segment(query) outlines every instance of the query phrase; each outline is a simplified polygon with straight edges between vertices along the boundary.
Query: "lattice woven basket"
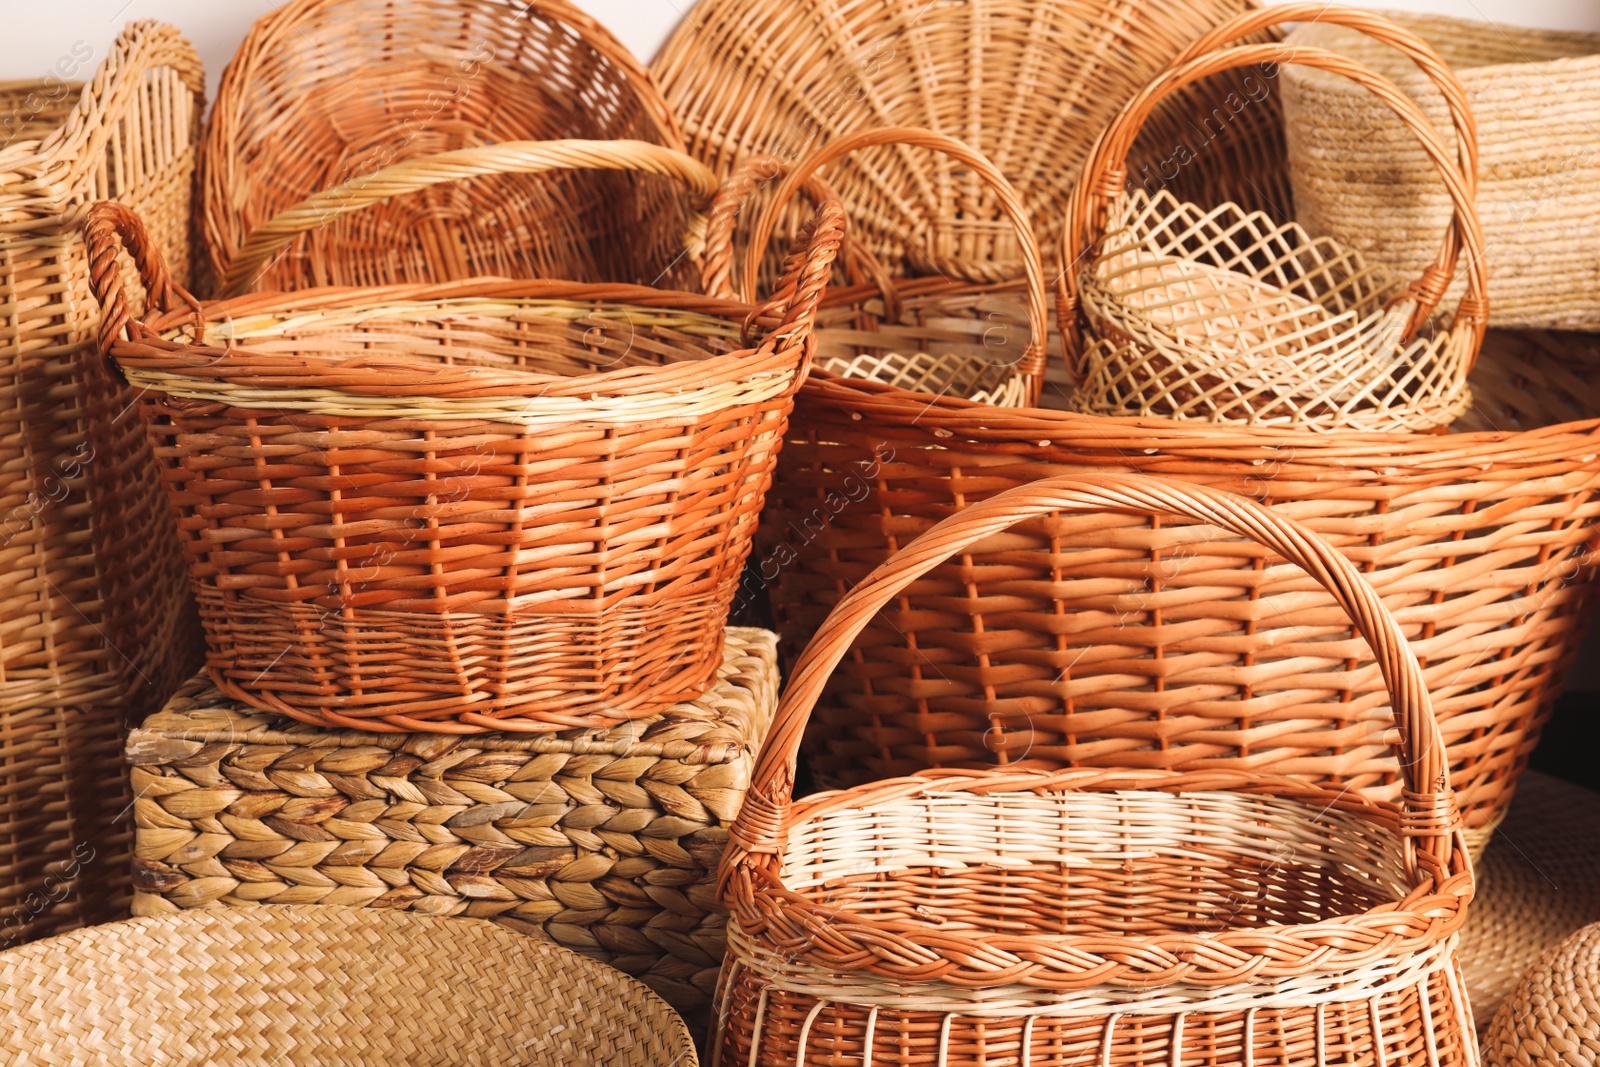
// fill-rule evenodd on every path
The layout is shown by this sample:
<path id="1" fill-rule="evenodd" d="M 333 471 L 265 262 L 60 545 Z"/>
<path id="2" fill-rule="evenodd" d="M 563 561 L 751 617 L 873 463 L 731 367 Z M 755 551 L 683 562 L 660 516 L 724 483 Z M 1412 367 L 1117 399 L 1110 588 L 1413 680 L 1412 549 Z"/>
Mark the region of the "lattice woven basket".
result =
<path id="1" fill-rule="evenodd" d="M 1307 3 L 1235 20 L 1195 43 L 1119 114 L 1093 149 L 1067 213 L 1059 279 L 1061 328 L 1078 378 L 1072 404 L 1083 412 L 1299 426 L 1320 430 L 1428 430 L 1448 425 L 1470 405 L 1466 382 L 1487 325 L 1487 273 L 1481 228 L 1473 208 L 1477 169 L 1475 134 L 1463 87 L 1425 43 L 1378 16 Z M 1442 249 L 1411 286 L 1397 292 L 1386 274 L 1346 246 L 1309 236 L 1298 224 L 1230 204 L 1207 208 L 1180 201 L 1167 192 L 1126 191 L 1127 153 L 1144 119 L 1167 93 L 1222 68 L 1309 66 L 1349 77 L 1397 113 L 1443 179 L 1453 210 Z M 1275 19 L 1322 18 L 1354 26 L 1419 63 L 1443 90 L 1458 132 L 1460 168 L 1417 106 L 1386 78 L 1337 54 L 1303 46 L 1217 47 Z M 1434 315 L 1459 259 L 1468 282 L 1453 314 Z"/>
<path id="2" fill-rule="evenodd" d="M 1484 226 L 1493 325 L 1600 330 L 1600 288 L 1595 285 L 1596 246 L 1600 243 L 1600 161 L 1592 117 L 1600 110 L 1600 34 L 1553 32 L 1492 23 L 1484 19 L 1396 12 L 1389 17 L 1427 41 L 1449 63 L 1464 87 L 1476 121 L 1483 173 L 1475 204 Z M 1419 271 L 1434 255 L 1426 237 L 1442 228 L 1450 212 L 1427 159 L 1409 132 L 1371 98 L 1346 82 L 1314 70 L 1289 67 L 1283 80 L 1283 99 L 1298 217 L 1311 233 L 1332 237 L 1405 276 Z M 1291 44 L 1331 49 L 1384 73 L 1411 95 L 1448 138 L 1447 110 L 1437 90 L 1399 55 L 1343 28 L 1312 21 L 1293 32 Z"/>
<path id="3" fill-rule="evenodd" d="M 205 83 L 196 53 L 173 28 L 147 21 L 129 24 L 101 58 L 81 42 L 58 68 L 64 78 L 90 73 L 89 81 L 8 82 L 0 86 L 0 301 L 7 308 L 0 325 L 0 613 L 0 946 L 127 914 L 131 796 L 120 756 L 124 726 L 160 704 L 195 663 L 198 644 L 172 525 L 150 450 L 136 419 L 124 418 L 134 393 L 105 373 L 94 352 L 97 317 L 80 223 L 95 198 L 115 197 L 148 214 L 153 236 L 182 278 L 187 275 L 191 186 Z"/>
<path id="4" fill-rule="evenodd" d="M 252 233 L 275 215 L 314 194 L 370 176 L 389 165 L 507 141 L 636 139 L 679 150 L 684 147 L 676 122 L 644 68 L 604 26 L 564 0 L 293 0 L 257 21 L 225 72 L 206 133 L 202 164 L 202 226 L 213 279 L 226 278 Z M 650 174 L 554 173 L 497 176 L 415 192 L 312 230 L 252 285 L 259 289 L 445 281 L 488 276 L 654 284 L 681 252 L 686 210 L 674 185 Z"/>
<path id="5" fill-rule="evenodd" d="M 641 983 L 557 945 L 537 942 L 485 922 L 365 909 L 313 906 L 259 906 L 221 911 L 199 911 L 113 923 L 0 954 L 0 1065 L 87 1063 L 132 1067 L 155 1064 L 249 1067 L 467 1063 L 492 1067 L 695 1067 L 698 1060 L 684 1023 Z"/>
<path id="6" fill-rule="evenodd" d="M 792 673 L 723 864 L 722 884 L 731 919 L 719 1014 L 721 1064 L 914 1063 L 938 1067 L 1099 1063 L 1322 1066 L 1335 1046 L 1354 1061 L 1411 1065 L 1476 1064 L 1473 1028 L 1453 949 L 1472 891 L 1472 874 L 1446 774 L 1445 751 L 1416 659 L 1396 623 L 1352 563 L 1309 531 L 1242 498 L 1158 478 L 1109 476 L 1038 481 L 960 511 L 925 533 L 850 590 L 824 624 Z M 1369 801 L 1344 788 L 1245 770 L 1180 774 L 1139 770 L 934 772 L 791 801 L 796 754 L 808 714 L 861 628 L 920 575 L 1025 521 L 1045 529 L 1107 509 L 1188 517 L 1246 537 L 1311 572 L 1369 642 L 1391 694 L 1393 743 L 1406 785 L 1399 805 Z"/>
<path id="7" fill-rule="evenodd" d="M 716 670 L 724 624 L 794 397 L 809 365 L 811 320 L 841 238 L 843 211 L 829 201 L 795 249 L 786 277 L 765 309 L 635 286 L 479 281 L 434 287 L 308 290 L 199 305 L 171 285 L 137 218 L 110 205 L 96 208 L 88 231 L 107 353 L 143 392 L 144 415 L 166 473 L 207 635 L 210 676 L 227 696 L 306 721 L 337 727 L 417 731 L 552 730 L 625 721 L 701 693 Z M 133 248 L 148 290 L 161 294 L 160 312 L 139 323 L 126 314 L 114 252 L 119 240 Z M 739 338 L 755 324 L 764 336 L 744 346 Z"/>

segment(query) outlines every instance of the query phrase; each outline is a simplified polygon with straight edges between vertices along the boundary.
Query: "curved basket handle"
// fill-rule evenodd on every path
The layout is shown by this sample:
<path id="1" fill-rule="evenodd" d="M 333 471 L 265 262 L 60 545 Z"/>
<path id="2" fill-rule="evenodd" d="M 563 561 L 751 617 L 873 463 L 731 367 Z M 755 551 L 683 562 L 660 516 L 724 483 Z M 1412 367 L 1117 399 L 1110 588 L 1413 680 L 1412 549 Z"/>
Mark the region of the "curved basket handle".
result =
<path id="1" fill-rule="evenodd" d="M 84 226 L 91 288 L 102 310 L 98 336 L 101 358 L 108 358 L 111 346 L 123 331 L 140 325 L 129 310 L 117 253 L 124 248 L 131 254 L 150 303 L 161 312 L 175 311 L 181 301 L 199 312 L 199 301 L 172 281 L 160 249 L 137 214 L 120 202 L 100 201 L 90 207 Z"/>
<path id="2" fill-rule="evenodd" d="M 906 127 L 892 127 L 860 131 L 835 139 L 792 168 L 761 215 L 745 253 L 744 290 L 749 293 L 754 288 L 761 263 L 776 226 L 779 212 L 798 189 L 826 164 L 857 149 L 890 144 L 926 148 L 942 152 L 971 168 L 995 193 L 1000 206 L 1016 230 L 1023 253 L 1023 269 L 1027 284 L 1031 337 L 1029 347 L 1016 368 L 1034 383 L 1035 395 L 1029 398 L 1030 403 L 1037 399 L 1036 391 L 1042 383 L 1048 342 L 1048 304 L 1041 255 L 1019 195 L 1009 181 L 985 156 L 958 140 L 929 130 Z M 1005 278 L 984 278 L 985 283 Z"/>
<path id="3" fill-rule="evenodd" d="M 966 507 L 923 533 L 851 589 L 832 610 L 797 661 L 752 775 L 750 791 L 730 833 L 735 849 L 723 863 L 726 874 L 747 855 L 779 855 L 783 844 L 783 822 L 790 806 L 796 756 L 810 713 L 827 681 L 856 638 L 879 611 L 937 565 L 1021 521 L 1058 512 L 1118 511 L 1187 517 L 1219 527 L 1270 548 L 1305 570 L 1333 595 L 1371 647 L 1386 684 L 1399 731 L 1408 862 L 1417 841 L 1447 866 L 1459 826 L 1445 760 L 1446 751 L 1416 657 L 1396 622 L 1367 581 L 1341 553 L 1302 526 L 1246 498 L 1194 484 L 1150 476 L 1107 474 L 1091 478 L 1067 476 L 1039 480 Z"/>
<path id="4" fill-rule="evenodd" d="M 844 209 L 836 199 L 824 201 L 801 229 L 784 262 L 779 281 L 771 298 L 751 313 L 745 322 L 744 339 L 748 345 L 752 328 L 758 320 L 776 317 L 779 322 L 763 344 L 772 346 L 780 339 L 789 344 L 800 343 L 806 346 L 802 367 L 791 388 L 791 392 L 798 390 L 808 374 L 815 350 L 814 326 L 816 313 L 829 281 L 832 266 L 844 243 L 847 227 Z"/>
<path id="5" fill-rule="evenodd" d="M 281 212 L 252 232 L 219 280 L 220 297 L 241 296 L 266 269 L 275 255 L 301 235 L 343 214 L 404 194 L 447 182 L 481 176 L 577 169 L 622 170 L 663 175 L 683 183 L 697 208 L 709 202 L 719 186 L 711 170 L 682 152 L 644 141 L 555 140 L 510 142 L 456 150 L 400 162 L 311 196 Z M 691 223 L 692 232 L 700 227 L 699 221 Z"/>
<path id="6" fill-rule="evenodd" d="M 1142 125 L 1162 99 L 1177 90 L 1220 71 L 1248 65 L 1296 63 L 1341 74 L 1364 86 L 1394 111 L 1415 134 L 1439 172 L 1455 211 L 1438 258 L 1397 299 L 1417 302 L 1406 323 L 1406 341 L 1430 319 L 1452 278 L 1462 249 L 1467 254 L 1467 290 L 1459 302 L 1455 321 L 1473 330 L 1472 352 L 1475 359 L 1488 323 L 1487 277 L 1482 226 L 1476 210 L 1476 130 L 1459 81 L 1422 41 L 1401 31 L 1392 42 L 1421 63 L 1426 59 L 1451 103 L 1463 156 L 1475 166 L 1470 178 L 1452 160 L 1431 124 L 1414 102 L 1389 80 L 1350 58 L 1321 49 L 1277 43 L 1241 46 L 1205 55 L 1172 66 L 1131 100 L 1093 146 L 1080 179 L 1071 194 L 1063 233 L 1057 286 L 1059 322 L 1069 354 L 1081 351 L 1082 339 L 1076 314 L 1079 301 L 1077 264 L 1104 237 L 1112 203 L 1124 193 L 1127 154 Z M 1220 36 L 1233 29 L 1230 24 L 1215 32 Z M 1281 18 L 1280 7 L 1270 13 Z"/>

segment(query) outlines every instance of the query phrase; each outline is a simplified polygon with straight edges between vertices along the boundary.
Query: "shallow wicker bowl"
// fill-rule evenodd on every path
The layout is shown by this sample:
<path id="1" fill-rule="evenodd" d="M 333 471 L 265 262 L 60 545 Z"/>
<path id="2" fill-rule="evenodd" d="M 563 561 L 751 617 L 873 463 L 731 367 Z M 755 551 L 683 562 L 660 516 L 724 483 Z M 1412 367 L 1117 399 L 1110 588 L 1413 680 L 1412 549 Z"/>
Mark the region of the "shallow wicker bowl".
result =
<path id="1" fill-rule="evenodd" d="M 197 911 L 112 923 L 39 942 L 0 956 L 0 1064 L 209 1065 L 328 1067 L 373 1064 L 575 1067 L 692 1067 L 698 1062 L 685 1023 L 640 982 L 569 950 L 485 922 L 358 908 L 274 905 Z"/>

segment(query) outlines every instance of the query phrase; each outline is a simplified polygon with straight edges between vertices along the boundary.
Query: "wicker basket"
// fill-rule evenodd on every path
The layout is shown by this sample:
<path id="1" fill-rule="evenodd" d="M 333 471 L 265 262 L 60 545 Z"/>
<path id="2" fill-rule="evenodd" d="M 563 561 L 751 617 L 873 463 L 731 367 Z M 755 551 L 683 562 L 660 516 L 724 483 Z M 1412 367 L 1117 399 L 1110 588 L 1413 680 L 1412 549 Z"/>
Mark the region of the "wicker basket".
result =
<path id="1" fill-rule="evenodd" d="M 896 0 L 698 0 L 652 67 L 666 98 L 683 124 L 689 151 L 725 176 L 750 157 L 773 155 L 793 164 L 841 135 L 879 127 L 924 127 L 964 142 L 1013 182 L 1042 243 L 1055 240 L 1067 197 L 1092 140 L 1116 111 L 1190 40 L 1224 19 L 1255 6 L 1252 0 L 1057 0 L 915 3 Z M 857 152 L 833 169 L 832 181 L 851 217 L 852 231 L 895 275 L 931 273 L 976 284 L 1010 280 L 1023 274 L 1023 249 L 1005 215 L 1003 198 L 965 160 L 885 143 Z M 1192 200 L 1240 199 L 1259 207 L 1288 204 L 1277 88 L 1271 79 L 1232 71 L 1184 94 L 1153 121 L 1133 173 Z M 804 217 L 795 208 L 778 231 L 790 236 Z M 763 277 L 775 277 L 776 259 L 768 259 Z"/>
<path id="2" fill-rule="evenodd" d="M 1351 562 L 1305 529 L 1241 498 L 1158 478 L 1105 476 L 1043 480 L 971 506 L 923 534 L 844 596 L 792 673 L 721 869 L 731 948 L 720 995 L 721 1064 L 766 1067 L 893 1061 L 941 1067 L 1069 1063 L 1095 1055 L 1103 1063 L 1322 1066 L 1337 1053 L 1357 1063 L 1475 1064 L 1473 1029 L 1453 950 L 1473 884 L 1446 771 L 1445 752 L 1416 659 L 1394 620 Z M 1107 509 L 1185 517 L 1246 537 L 1311 572 L 1369 642 L 1392 696 L 1395 747 L 1406 785 L 1401 805 L 1367 801 L 1343 788 L 1243 770 L 1181 774 L 1140 770 L 939 772 L 790 801 L 796 754 L 809 709 L 865 624 L 918 577 L 983 541 L 998 542 L 1019 521 L 1047 530 L 1075 515 Z"/>
<path id="3" fill-rule="evenodd" d="M 134 919 L 86 930 L 0 955 L 0 1064 L 95 1063 L 115 1067 L 143 1065 L 254 1067 L 375 1067 L 392 1064 L 470 1064 L 496 1067 L 694 1067 L 698 1060 L 683 1021 L 638 981 L 559 946 L 540 943 L 490 924 L 371 909 L 265 906 Z"/>
<path id="4" fill-rule="evenodd" d="M 1600 34 L 1560 33 L 1497 25 L 1483 20 L 1395 12 L 1393 20 L 1425 39 L 1454 69 L 1468 95 L 1477 125 L 1483 173 L 1476 204 L 1485 232 L 1486 252 L 1492 267 L 1488 291 L 1494 325 L 1600 330 L 1600 288 L 1595 283 L 1600 227 L 1600 159 L 1594 134 L 1594 115 L 1600 111 Z M 1412 136 L 1383 108 L 1354 86 L 1315 70 L 1291 67 L 1282 82 L 1291 154 L 1290 167 L 1300 221 L 1314 234 L 1331 236 L 1405 276 L 1420 270 L 1433 257 L 1425 236 L 1442 228 L 1450 212 L 1430 164 Z M 1314 21 L 1294 31 L 1292 44 L 1330 48 L 1381 71 L 1413 96 L 1442 129 L 1447 112 L 1438 93 L 1404 58 L 1340 28 Z"/>
<path id="5" fill-rule="evenodd" d="M 136 22 L 117 38 L 87 84 L 54 80 L 0 84 L 0 240 L 4 419 L 0 421 L 0 628 L 0 924 L 0 946 L 127 914 L 131 799 L 120 755 L 124 725 L 158 707 L 196 663 L 198 642 L 172 526 L 151 455 L 137 420 L 121 418 L 135 397 L 93 358 L 97 317 L 80 230 L 84 208 L 97 197 L 117 197 L 148 214 L 154 236 L 181 276 L 187 273 L 189 208 L 204 79 L 195 52 L 175 30 L 154 22 Z"/>
<path id="6" fill-rule="evenodd" d="M 741 165 L 716 195 L 709 212 L 702 286 L 711 295 L 749 299 L 759 290 L 768 247 L 785 208 L 803 188 L 815 199 L 833 195 L 820 173 L 831 163 L 877 145 L 927 150 L 960 163 L 980 179 L 1014 234 L 1021 256 L 1020 281 L 983 286 L 944 277 L 896 284 L 889 269 L 870 249 L 853 240 L 844 260 L 856 285 L 826 297 L 818 316 L 818 366 L 848 377 L 868 378 L 931 394 L 963 396 L 1003 406 L 1019 406 L 1037 400 L 1045 367 L 1048 308 L 1041 256 L 1019 197 L 1004 176 L 984 157 L 957 140 L 923 129 L 887 128 L 841 136 L 792 168 L 776 156 L 760 156 Z M 766 201 L 740 258 L 735 253 L 737 223 L 759 199 Z"/>
<path id="7" fill-rule="evenodd" d="M 682 150 L 679 129 L 652 82 L 627 49 L 596 21 L 562 0 L 294 0 L 256 22 L 226 71 L 208 126 L 202 160 L 203 230 L 214 278 L 224 278 L 254 230 L 292 204 L 395 163 L 506 141 L 570 139 L 638 139 Z M 505 176 L 409 195 L 311 232 L 257 284 L 264 289 L 449 281 L 481 276 L 654 284 L 679 254 L 686 216 L 676 187 L 649 175 L 555 173 Z"/>
<path id="8" fill-rule="evenodd" d="M 1484 1062 L 1491 1067 L 1583 1067 L 1600 1061 L 1600 923 L 1583 929 L 1545 954 L 1528 973 L 1492 1021 L 1484 1045 Z"/>
<path id="9" fill-rule="evenodd" d="M 444 286 L 322 290 L 253 296 L 201 306 L 169 284 L 137 218 L 110 205 L 95 208 L 88 231 L 107 351 L 142 392 L 145 417 L 167 476 L 207 634 L 210 676 L 227 696 L 313 723 L 348 728 L 472 733 L 489 729 L 547 731 L 639 718 L 705 690 L 719 662 L 722 630 L 791 408 L 810 359 L 809 326 L 841 237 L 842 210 L 833 201 L 822 208 L 766 310 L 636 286 L 476 281 Z M 134 249 L 149 290 L 161 294 L 162 313 L 139 322 L 128 319 L 114 253 L 119 238 Z M 752 316 L 770 328 L 758 345 L 739 347 Z"/>
<path id="10" fill-rule="evenodd" d="M 1466 382 L 1487 326 L 1487 271 L 1473 199 L 1477 175 L 1474 132 L 1463 89 L 1427 46 L 1380 16 L 1313 3 L 1242 16 L 1205 36 L 1124 108 L 1092 151 L 1068 211 L 1059 276 L 1061 327 L 1078 379 L 1073 405 L 1087 413 L 1152 416 L 1337 430 L 1429 430 L 1450 424 L 1471 404 Z M 1127 150 L 1149 113 L 1170 92 L 1221 69 L 1298 64 L 1347 76 L 1394 110 L 1424 147 L 1455 206 L 1442 249 L 1417 280 L 1398 294 L 1386 273 L 1329 239 L 1313 240 L 1300 226 L 1231 204 L 1210 208 L 1124 188 Z M 1459 134 L 1460 169 L 1413 101 L 1385 78 L 1346 58 L 1310 47 L 1267 44 L 1222 49 L 1217 46 L 1257 31 L 1274 19 L 1318 18 L 1350 24 L 1417 61 L 1444 90 Z M 1435 317 L 1434 310 L 1462 254 L 1468 286 L 1453 314 Z"/>

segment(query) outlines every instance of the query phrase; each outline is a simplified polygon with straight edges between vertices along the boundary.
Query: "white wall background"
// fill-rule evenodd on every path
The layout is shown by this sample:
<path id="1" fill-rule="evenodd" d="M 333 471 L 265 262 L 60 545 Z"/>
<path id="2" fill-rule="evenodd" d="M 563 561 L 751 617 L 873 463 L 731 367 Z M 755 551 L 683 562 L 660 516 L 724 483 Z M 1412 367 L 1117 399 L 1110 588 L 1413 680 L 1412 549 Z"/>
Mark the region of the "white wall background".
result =
<path id="1" fill-rule="evenodd" d="M 216 80 L 252 21 L 279 5 L 282 0 L 0 0 L 0 79 L 45 78 L 65 58 L 71 66 L 74 47 L 81 41 L 93 49 L 93 61 L 74 76 L 81 78 L 91 72 L 122 25 L 131 19 L 155 18 L 177 25 L 195 44 L 205 63 L 214 97 Z M 1600 31 L 1600 0 L 1342 0 L 1368 7 L 1412 9 L 1544 28 Z M 644 60 L 648 62 L 695 0 L 577 0 L 578 5 L 598 17 Z"/>

